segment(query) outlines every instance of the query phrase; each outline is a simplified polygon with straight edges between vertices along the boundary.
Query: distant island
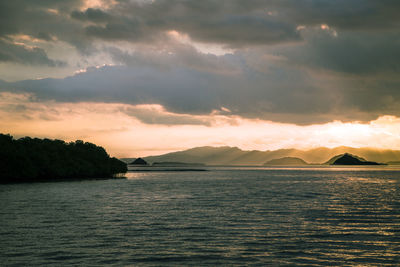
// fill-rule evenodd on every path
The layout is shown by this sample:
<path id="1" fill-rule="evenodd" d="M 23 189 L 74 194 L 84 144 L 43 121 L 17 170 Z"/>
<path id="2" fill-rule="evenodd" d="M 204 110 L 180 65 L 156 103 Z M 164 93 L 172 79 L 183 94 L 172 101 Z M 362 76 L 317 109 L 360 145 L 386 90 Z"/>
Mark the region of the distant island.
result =
<path id="1" fill-rule="evenodd" d="M 173 162 L 154 162 L 150 164 L 140 157 L 135 159 L 129 164 L 130 168 L 129 170 L 132 171 L 204 171 L 207 169 L 201 168 L 193 168 L 196 167 L 204 167 L 207 165 L 200 163 L 195 163 Z"/>
<path id="2" fill-rule="evenodd" d="M 89 179 L 98 178 L 109 178 L 114 177 L 119 174 L 127 172 L 127 167 L 125 163 L 115 158 L 108 155 L 104 148 L 97 145 L 79 140 L 67 143 L 61 140 L 40 139 L 27 137 L 16 139 L 9 135 L 0 134 L 0 182 L 4 183 L 11 182 L 40 181 L 81 178 Z"/>
<path id="3" fill-rule="evenodd" d="M 263 164 L 265 166 L 299 166 L 310 165 L 302 159 L 301 158 L 293 157 L 282 157 L 284 158 L 273 159 L 268 161 Z"/>
<path id="4" fill-rule="evenodd" d="M 195 148 L 184 151 L 176 152 L 158 156 L 153 156 L 142 158 L 127 158 L 123 160 L 129 160 L 133 161 L 129 164 L 139 167 L 143 166 L 150 167 L 188 167 L 211 166 L 233 166 L 241 164 L 245 167 L 249 160 L 259 161 L 263 158 L 268 158 L 272 155 L 278 155 L 290 153 L 292 154 L 302 152 L 299 150 L 291 149 L 272 151 L 243 151 L 237 148 L 225 147 L 202 147 L 200 148 Z M 333 165 L 377 165 L 400 164 L 400 161 L 393 161 L 386 163 L 379 163 L 374 161 L 370 161 L 351 153 L 345 152 L 331 157 L 328 161 L 320 163 L 309 163 L 299 157 L 287 156 L 270 159 L 259 165 L 266 166 L 300 166 Z M 386 154 L 392 154 L 393 158 L 400 158 L 399 151 L 390 150 Z M 339 149 L 332 149 L 323 148 L 310 151 L 316 151 L 321 154 L 321 150 L 331 152 Z M 374 155 L 378 152 L 371 149 L 366 151 L 370 154 Z M 180 161 L 171 161 L 168 159 L 179 159 Z M 215 164 L 221 163 L 221 159 L 225 161 L 225 164 Z M 304 151 L 303 155 L 307 155 L 308 151 Z M 166 159 L 165 162 L 161 160 Z"/>
<path id="5" fill-rule="evenodd" d="M 129 165 L 139 167 L 145 166 L 152 167 L 202 167 L 206 166 L 205 164 L 201 163 L 196 163 L 176 162 L 168 162 L 170 161 L 162 162 L 154 162 L 151 164 L 150 164 L 145 160 L 144 159 L 139 157 L 140 158 L 137 158 L 132 161 L 132 159 L 128 158 L 120 159 L 125 162 L 131 160 L 131 163 L 130 161 Z"/>
<path id="6" fill-rule="evenodd" d="M 141 158 L 138 158 L 136 159 L 129 164 L 131 165 L 146 166 L 150 165 L 146 162 L 146 161 Z"/>
<path id="7" fill-rule="evenodd" d="M 360 157 L 347 153 L 339 155 L 338 155 L 330 159 L 326 164 L 333 165 L 384 165 L 376 162 L 368 161 Z"/>

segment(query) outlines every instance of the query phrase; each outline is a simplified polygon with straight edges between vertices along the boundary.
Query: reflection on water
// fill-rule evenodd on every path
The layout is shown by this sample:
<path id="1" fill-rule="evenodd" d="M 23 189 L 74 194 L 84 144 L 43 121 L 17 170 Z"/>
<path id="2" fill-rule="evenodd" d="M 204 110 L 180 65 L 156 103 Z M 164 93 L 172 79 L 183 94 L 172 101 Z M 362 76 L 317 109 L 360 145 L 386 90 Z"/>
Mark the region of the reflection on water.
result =
<path id="1" fill-rule="evenodd" d="M 128 172 L 128 179 L 4 185 L 0 185 L 0 262 L 4 265 L 97 265 L 101 264 L 128 265 L 275 265 L 356 265 L 394 266 L 400 264 L 400 172 L 392 169 L 347 168 L 343 169 L 319 168 L 274 169 L 256 168 L 213 168 L 206 172 Z"/>

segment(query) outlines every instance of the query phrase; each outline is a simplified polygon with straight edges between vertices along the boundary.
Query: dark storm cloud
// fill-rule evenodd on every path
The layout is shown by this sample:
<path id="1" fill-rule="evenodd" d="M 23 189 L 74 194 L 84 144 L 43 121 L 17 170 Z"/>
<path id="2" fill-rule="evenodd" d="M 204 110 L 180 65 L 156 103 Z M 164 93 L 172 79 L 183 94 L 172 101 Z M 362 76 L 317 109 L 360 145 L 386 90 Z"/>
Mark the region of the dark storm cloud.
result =
<path id="1" fill-rule="evenodd" d="M 0 37 L 9 34 L 28 34 L 34 37 L 40 38 L 40 33 L 47 35 L 57 33 L 56 29 L 61 29 L 60 33 L 63 33 L 63 29 L 68 28 L 74 31 L 73 24 L 67 21 L 65 15 L 70 13 L 74 9 L 81 5 L 81 1 L 76 0 L 54 1 L 44 1 L 16 0 L 11 1 L 0 1 Z M 55 11 L 51 13 L 49 10 Z"/>
<path id="2" fill-rule="evenodd" d="M 272 57 L 268 54 L 263 55 L 260 51 L 237 53 L 218 57 L 199 53 L 186 47 L 182 47 L 173 54 L 163 53 L 151 56 L 141 53 L 128 54 L 118 50 L 111 51 L 114 57 L 124 62 L 124 66 L 109 66 L 98 68 L 90 68 L 86 72 L 62 79 L 27 80 L 14 83 L 4 83 L 0 86 L 3 90 L 18 93 L 32 93 L 37 101 L 79 102 L 86 101 L 135 104 L 160 104 L 168 111 L 176 113 L 197 115 L 210 113 L 216 110 L 230 109 L 230 114 L 246 117 L 305 124 L 328 121 L 333 119 L 352 120 L 370 120 L 382 115 L 400 115 L 398 107 L 400 103 L 400 78 L 394 74 L 380 73 L 367 75 L 327 74 L 321 75 L 293 65 L 293 61 Z M 152 121 L 148 114 L 127 112 L 147 123 L 158 123 L 157 115 Z M 176 117 L 176 123 L 200 123 L 198 119 L 187 117 Z"/>
<path id="3" fill-rule="evenodd" d="M 362 75 L 369 75 L 375 73 L 391 73 L 400 71 L 400 33 L 375 33 L 363 32 L 355 34 L 354 32 L 341 32 L 334 35 L 328 30 L 320 30 L 305 31 L 304 35 L 306 42 L 295 47 L 291 47 L 275 48 L 275 52 L 288 58 L 292 63 L 318 70 L 328 70 L 342 73 L 346 73 Z"/>
<path id="4" fill-rule="evenodd" d="M 0 62 L 8 62 L 25 64 L 38 65 L 43 65 L 53 67 L 59 66 L 63 66 L 66 64 L 61 61 L 49 59 L 47 55 L 43 49 L 35 47 L 35 48 L 24 47 L 23 45 L 16 45 L 9 42 L 3 41 L 0 38 Z"/>
<path id="5" fill-rule="evenodd" d="M 36 1 L 22 0 L 15 0 L 11 1 L 0 1 L 0 39 L 9 40 L 18 35 L 25 35 L 45 41 L 49 41 L 58 40 L 68 42 L 82 52 L 88 52 L 92 50 L 90 42 L 85 37 L 83 26 L 70 18 L 70 13 L 82 5 L 82 0 L 57 0 L 53 1 L 49 0 L 40 0 Z M 32 65 L 32 62 L 27 63 Z"/>
<path id="6" fill-rule="evenodd" d="M 156 35 L 168 30 L 176 30 L 187 34 L 194 40 L 198 41 L 224 44 L 230 47 L 242 47 L 248 45 L 262 45 L 293 41 L 297 41 L 301 39 L 296 29 L 298 25 L 311 26 L 326 24 L 339 30 L 362 30 L 366 31 L 381 30 L 396 30 L 400 22 L 398 14 L 400 7 L 400 1 L 351 0 L 340 0 L 336 1 L 322 0 L 299 1 L 295 0 L 249 1 L 231 0 L 207 1 L 159 0 L 157 1 L 119 1 L 118 4 L 106 11 L 102 11 L 90 9 L 84 12 L 73 12 L 72 17 L 102 23 L 88 26 L 87 34 L 99 38 L 121 40 L 129 40 Z M 140 32 L 146 34 L 136 34 Z"/>
<path id="7" fill-rule="evenodd" d="M 108 23 L 104 26 L 91 25 L 86 27 L 85 31 L 88 36 L 97 37 L 106 40 L 115 40 L 134 41 L 138 41 L 142 40 L 146 38 L 150 35 L 145 34 L 144 30 L 139 21 L 134 19 L 126 19 L 128 20 L 123 20 L 112 23 Z"/>
<path id="8" fill-rule="evenodd" d="M 143 66 L 162 69 L 160 70 L 167 70 L 173 67 L 177 67 L 190 69 L 194 69 L 200 71 L 211 71 L 215 73 L 225 74 L 229 74 L 233 75 L 240 71 L 240 59 L 231 55 L 219 56 L 212 54 L 206 54 L 200 53 L 193 47 L 189 45 L 181 44 L 173 42 L 166 46 L 168 52 L 152 51 L 138 51 L 134 53 L 129 53 L 116 48 L 110 48 L 107 50 L 115 62 L 121 63 L 125 65 L 134 67 L 137 66 Z"/>
<path id="9" fill-rule="evenodd" d="M 93 38 L 100 40 L 111 41 L 115 40 L 122 41 L 156 43 L 162 39 L 166 31 L 174 30 L 187 34 L 194 40 L 207 43 L 217 43 L 234 48 L 245 48 L 249 46 L 267 45 L 291 42 L 300 42 L 303 38 L 297 29 L 298 25 L 311 26 L 326 24 L 339 30 L 346 30 L 350 31 L 359 30 L 370 32 L 379 31 L 397 31 L 400 20 L 400 2 L 388 0 L 379 1 L 371 0 L 340 0 L 336 1 L 324 0 L 309 0 L 305 1 L 291 0 L 279 0 L 264 1 L 254 0 L 244 1 L 238 0 L 198 1 L 170 0 L 144 1 L 116 1 L 106 9 L 92 8 L 81 10 L 84 0 L 46 1 L 15 0 L 17 1 L 1 1 L 0 6 L 0 38 L 11 34 L 24 34 L 50 41 L 52 38 L 70 43 L 82 53 L 89 54 L 94 52 Z"/>
<path id="10" fill-rule="evenodd" d="M 400 2 L 396 0 L 337 0 L 333 1 L 327 0 L 308 0 L 304 1 L 292 0 L 273 0 L 265 4 L 272 7 L 280 14 L 285 17 L 290 21 L 299 25 L 310 25 L 327 24 L 340 30 L 363 30 L 367 31 L 380 30 L 388 30 L 392 29 L 397 30 L 400 24 L 400 17 L 397 15 L 400 10 Z"/>
<path id="11" fill-rule="evenodd" d="M 100 9 L 89 8 L 85 11 L 78 11 L 76 10 L 71 13 L 71 16 L 72 18 L 80 20 L 85 21 L 102 22 L 107 21 L 110 19 L 110 15 Z"/>
<path id="12" fill-rule="evenodd" d="M 255 2 L 250 2 L 248 8 L 234 1 L 174 1 L 134 2 L 124 1 L 102 14 L 103 18 L 107 15 L 109 19 L 103 19 L 98 25 L 87 26 L 86 31 L 88 35 L 107 40 L 134 40 L 139 41 L 144 38 L 151 38 L 151 36 L 158 36 L 166 31 L 175 30 L 189 35 L 193 40 L 225 44 L 232 47 L 240 47 L 244 45 L 261 45 L 300 40 L 295 25 L 285 22 L 282 18 L 270 16 L 265 12 L 255 9 L 261 5 Z M 84 18 L 96 23 L 100 14 L 89 18 L 89 11 Z M 76 11 L 72 13 L 73 17 L 77 17 L 78 13 Z M 83 13 L 79 13 L 79 20 L 83 17 Z"/>
<path id="13" fill-rule="evenodd" d="M 398 108 L 400 104 L 400 79 L 395 75 L 380 74 L 372 75 L 326 75 L 310 74 L 307 70 L 293 66 L 293 62 L 278 58 L 268 58 L 269 54 L 263 55 L 260 51 L 232 54 L 219 57 L 202 54 L 183 46 L 176 54 L 162 53 L 151 56 L 141 53 L 128 54 L 118 50 L 112 51 L 114 57 L 124 61 L 125 66 L 108 66 L 100 68 L 90 68 L 86 72 L 62 79 L 27 80 L 14 83 L 4 83 L 0 86 L 3 90 L 18 93 L 32 93 L 37 101 L 79 102 L 86 101 L 135 104 L 159 104 L 165 107 L 167 111 L 184 114 L 208 114 L 216 110 L 229 109 L 232 115 L 305 124 L 328 121 L 333 119 L 352 120 L 369 120 L 381 115 L 400 115 Z M 148 114 L 130 112 L 129 115 L 135 116 L 147 123 L 158 123 L 159 119 L 149 120 Z M 176 118 L 176 122 L 199 123 L 196 118 L 194 122 L 188 117 Z"/>
<path id="14" fill-rule="evenodd" d="M 283 113 L 288 114 L 308 114 L 329 113 L 334 104 L 328 93 L 322 93 L 323 89 L 314 87 L 302 74 L 295 71 L 288 72 L 280 68 L 271 68 L 268 73 L 260 73 L 249 70 L 249 66 L 241 66 L 243 72 L 234 74 L 224 74 L 192 68 L 184 68 L 180 66 L 165 69 L 149 64 L 148 66 L 134 67 L 120 66 L 97 68 L 91 69 L 84 73 L 63 79 L 48 79 L 23 81 L 7 85 L 7 90 L 17 93 L 33 93 L 38 101 L 55 100 L 59 102 L 79 102 L 83 101 L 106 102 L 134 104 L 159 104 L 165 107 L 167 111 L 185 114 L 208 114 L 216 110 L 229 109 L 233 115 L 255 118 L 274 119 L 273 114 Z M 316 122 L 311 117 L 307 122 Z M 302 122 L 299 118 L 296 122 Z M 296 85 L 296 89 L 292 88 Z"/>

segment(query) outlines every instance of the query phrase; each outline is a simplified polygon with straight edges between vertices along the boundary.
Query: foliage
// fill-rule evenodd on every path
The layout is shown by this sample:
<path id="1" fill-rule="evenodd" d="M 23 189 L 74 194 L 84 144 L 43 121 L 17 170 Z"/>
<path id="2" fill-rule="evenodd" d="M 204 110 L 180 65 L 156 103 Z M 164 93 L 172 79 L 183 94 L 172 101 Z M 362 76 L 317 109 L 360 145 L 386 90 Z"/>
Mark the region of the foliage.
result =
<path id="1" fill-rule="evenodd" d="M 16 139 L 9 135 L 0 134 L 0 182 L 11 182 L 26 181 L 47 180 L 71 178 L 102 178 L 111 177 L 119 173 L 124 173 L 128 170 L 125 163 L 115 158 L 111 158 L 103 148 L 94 144 L 78 140 L 74 142 L 67 143 L 61 140 L 40 139 L 27 137 Z"/>

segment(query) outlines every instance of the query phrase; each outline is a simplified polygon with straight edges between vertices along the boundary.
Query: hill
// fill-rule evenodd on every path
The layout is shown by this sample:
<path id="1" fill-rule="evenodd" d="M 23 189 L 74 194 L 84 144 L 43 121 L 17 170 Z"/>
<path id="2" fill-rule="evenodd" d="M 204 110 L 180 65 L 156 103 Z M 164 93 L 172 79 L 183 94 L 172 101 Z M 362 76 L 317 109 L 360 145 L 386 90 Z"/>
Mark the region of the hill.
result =
<path id="1" fill-rule="evenodd" d="M 202 163 L 208 165 L 248 165 L 259 166 L 271 160 L 286 157 L 294 157 L 302 159 L 306 162 L 311 163 L 323 164 L 336 155 L 347 153 L 355 154 L 368 159 L 372 161 L 379 162 L 400 161 L 400 150 L 385 150 L 370 148 L 354 148 L 348 147 L 324 148 L 324 147 L 307 150 L 289 149 L 282 149 L 271 151 L 257 151 L 259 150 L 245 151 L 235 147 L 211 147 L 207 146 L 205 147 L 198 147 L 186 150 L 155 156 L 146 157 L 144 158 L 148 163 L 162 162 Z"/>
<path id="2" fill-rule="evenodd" d="M 115 158 L 111 158 L 103 148 L 94 144 L 78 140 L 74 142 L 67 143 L 61 140 L 54 140 L 25 137 L 16 140 L 12 136 L 8 135 L 0 134 L 0 182 L 12 182 L 49 180 L 75 178 L 110 178 L 117 174 L 127 172 L 127 167 L 125 163 Z"/>
<path id="3" fill-rule="evenodd" d="M 381 165 L 380 163 L 368 161 L 363 158 L 361 158 L 357 156 L 349 154 L 350 153 L 346 153 L 344 154 L 335 156 L 327 162 L 327 164 L 334 165 Z"/>
<path id="4" fill-rule="evenodd" d="M 149 165 L 145 160 L 141 158 L 138 158 L 136 159 L 129 164 L 134 165 L 138 165 L 145 166 Z"/>
<path id="5" fill-rule="evenodd" d="M 385 164 L 392 165 L 400 165 L 400 161 L 390 161 Z"/>
<path id="6" fill-rule="evenodd" d="M 356 161 L 362 162 L 366 162 L 366 160 L 364 158 L 354 155 L 347 153 L 342 153 L 344 154 L 337 155 L 331 158 L 331 159 L 324 163 L 326 165 L 334 165 L 334 164 L 338 159 L 339 161 L 339 162 L 343 160 L 342 157 L 344 157 L 344 158 L 344 160 L 349 159 L 351 161 L 353 161 L 358 162 Z M 355 158 L 354 159 L 350 159 L 348 156 L 353 157 L 351 158 Z M 347 156 L 346 157 L 345 157 L 343 156 Z"/>
<path id="7" fill-rule="evenodd" d="M 275 159 L 268 161 L 265 164 L 264 162 L 264 166 L 301 166 L 308 165 L 308 163 L 303 160 L 299 158 L 293 157 L 282 157 L 284 158 Z"/>
<path id="8" fill-rule="evenodd" d="M 194 163 L 199 163 L 217 165 L 231 165 L 236 160 L 241 157 L 243 157 L 243 151 L 235 147 L 199 147 L 183 151 L 170 153 L 164 155 L 158 156 L 149 157 L 145 157 L 145 160 L 149 162 L 171 162 Z M 246 160 L 242 158 L 242 162 L 246 162 Z"/>

